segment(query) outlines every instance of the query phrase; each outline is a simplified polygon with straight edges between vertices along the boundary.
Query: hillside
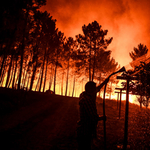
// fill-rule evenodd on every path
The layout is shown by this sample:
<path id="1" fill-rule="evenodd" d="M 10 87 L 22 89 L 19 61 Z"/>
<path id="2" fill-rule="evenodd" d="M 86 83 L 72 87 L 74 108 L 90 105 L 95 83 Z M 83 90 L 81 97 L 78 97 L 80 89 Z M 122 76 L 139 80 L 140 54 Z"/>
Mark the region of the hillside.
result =
<path id="1" fill-rule="evenodd" d="M 78 119 L 78 98 L 74 98 L 35 92 L 15 91 L 14 90 L 1 88 L 0 91 L 1 98 L 0 101 L 0 129 L 1 143 L 2 149 L 17 150 L 70 150 L 77 150 L 76 133 L 76 123 Z M 128 142 L 128 149 L 135 150 L 146 150 L 150 149 L 150 119 L 149 121 L 150 112 L 149 110 L 141 109 L 136 105 L 130 103 L 129 115 Z M 125 102 L 122 102 L 121 118 L 119 120 L 118 117 L 119 112 L 117 109 L 117 104 L 115 100 L 106 100 L 106 111 L 107 119 L 106 123 L 107 141 L 107 149 L 110 150 L 121 149 L 123 142 L 124 134 L 124 130 Z M 93 150 L 103 149 L 103 122 L 99 122 L 97 130 L 98 135 L 98 139 L 93 145 Z M 102 100 L 98 99 L 97 107 L 99 115 L 102 115 Z"/>

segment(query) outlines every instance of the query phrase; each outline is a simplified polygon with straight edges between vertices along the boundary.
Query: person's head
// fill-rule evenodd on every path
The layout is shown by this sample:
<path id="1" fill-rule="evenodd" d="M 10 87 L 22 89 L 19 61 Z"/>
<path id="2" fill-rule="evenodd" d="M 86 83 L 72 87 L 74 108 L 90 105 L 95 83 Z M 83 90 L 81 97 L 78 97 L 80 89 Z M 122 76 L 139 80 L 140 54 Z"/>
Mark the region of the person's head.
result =
<path id="1" fill-rule="evenodd" d="M 85 86 L 85 92 L 91 95 L 92 93 L 92 95 L 95 94 L 96 94 L 96 83 L 92 81 L 90 81 L 86 83 Z"/>

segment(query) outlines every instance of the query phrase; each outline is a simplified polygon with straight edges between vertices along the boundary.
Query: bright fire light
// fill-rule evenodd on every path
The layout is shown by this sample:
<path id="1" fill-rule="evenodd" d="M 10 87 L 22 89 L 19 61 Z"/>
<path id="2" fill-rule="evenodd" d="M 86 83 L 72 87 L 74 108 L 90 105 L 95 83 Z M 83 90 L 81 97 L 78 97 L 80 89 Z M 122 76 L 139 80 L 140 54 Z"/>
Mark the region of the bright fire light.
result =
<path id="1" fill-rule="evenodd" d="M 137 97 L 135 95 L 129 94 L 129 101 L 130 103 L 139 104 L 137 100 Z M 121 100 L 124 101 L 126 100 L 126 94 L 122 94 Z M 115 93 L 116 94 L 112 95 L 112 99 L 116 99 L 117 101 L 117 94 Z M 120 95 L 119 98 L 120 100 Z"/>
<path id="2" fill-rule="evenodd" d="M 129 102 L 132 103 L 137 103 L 136 99 L 137 99 L 135 95 L 129 94 Z M 122 100 L 126 100 L 126 94 L 122 94 Z"/>
<path id="3" fill-rule="evenodd" d="M 130 94 L 129 95 L 129 101 L 130 103 L 134 103 L 136 97 Z M 122 94 L 122 100 L 126 100 L 126 94 Z"/>

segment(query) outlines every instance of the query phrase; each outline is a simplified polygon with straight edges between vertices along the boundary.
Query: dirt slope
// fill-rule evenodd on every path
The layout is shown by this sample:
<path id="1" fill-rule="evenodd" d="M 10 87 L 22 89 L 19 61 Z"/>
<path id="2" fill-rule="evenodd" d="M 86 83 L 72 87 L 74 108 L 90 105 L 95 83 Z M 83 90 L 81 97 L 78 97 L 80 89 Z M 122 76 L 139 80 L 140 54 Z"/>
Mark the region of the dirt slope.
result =
<path id="1" fill-rule="evenodd" d="M 2 142 L 3 149 L 25 150 L 26 149 L 31 150 L 61 149 L 76 149 L 76 123 L 78 119 L 78 98 L 73 98 L 65 97 L 50 95 L 43 95 L 40 100 L 34 101 L 34 103 L 29 104 L 18 109 L 8 114 L 1 116 L 0 133 L 1 138 L 3 139 Z"/>
<path id="2" fill-rule="evenodd" d="M 43 93 L 37 93 L 35 92 L 27 93 L 15 91 L 4 91 L 0 90 L 1 99 L 0 100 L 1 105 L 0 124 L 0 134 L 1 142 L 0 149 L 5 150 L 70 150 L 77 150 L 76 133 L 76 123 L 78 119 L 78 98 L 63 97 L 56 95 L 50 95 Z M 128 149 L 133 150 L 150 150 L 150 111 L 145 109 L 140 109 L 139 106 L 130 103 L 129 108 L 128 146 L 129 144 Z M 117 105 L 116 101 L 106 100 L 106 111 L 107 119 L 106 124 L 107 150 L 118 150 L 122 148 L 124 137 L 124 126 L 125 106 L 125 102 L 122 102 L 121 118 L 118 119 L 119 114 L 119 110 L 117 110 Z M 103 150 L 103 123 L 102 121 L 98 123 L 97 132 L 98 138 L 93 145 L 93 150 Z M 98 100 L 97 107 L 99 116 L 102 115 L 102 100 Z"/>

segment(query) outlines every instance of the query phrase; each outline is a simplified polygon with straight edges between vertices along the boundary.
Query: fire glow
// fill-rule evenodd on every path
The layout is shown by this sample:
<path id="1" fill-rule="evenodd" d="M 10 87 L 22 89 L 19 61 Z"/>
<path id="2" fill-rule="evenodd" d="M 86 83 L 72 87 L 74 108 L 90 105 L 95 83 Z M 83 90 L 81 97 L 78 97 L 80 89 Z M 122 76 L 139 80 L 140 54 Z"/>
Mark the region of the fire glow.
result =
<path id="1" fill-rule="evenodd" d="M 73 37 L 78 34 L 82 32 L 82 26 L 91 22 L 95 20 L 101 24 L 103 28 L 108 30 L 108 36 L 113 37 L 113 41 L 109 48 L 112 52 L 112 55 L 115 59 L 122 66 L 124 66 L 130 62 L 131 60 L 129 53 L 135 47 L 140 43 L 147 45 L 148 49 L 150 47 L 149 43 L 149 39 L 150 27 L 149 28 L 150 21 L 149 19 L 150 13 L 149 9 L 150 5 L 150 0 L 137 1 L 131 0 L 132 1 L 125 0 L 119 1 L 121 0 L 116 0 L 114 1 L 110 0 L 104 1 L 106 0 L 100 0 L 102 1 L 97 0 L 93 2 L 92 0 L 86 1 L 73 0 L 69 2 L 62 0 L 54 0 L 56 1 L 47 0 L 47 5 L 41 8 L 43 11 L 46 10 L 57 20 L 57 26 L 60 30 L 64 32 L 66 36 L 71 36 Z"/>

